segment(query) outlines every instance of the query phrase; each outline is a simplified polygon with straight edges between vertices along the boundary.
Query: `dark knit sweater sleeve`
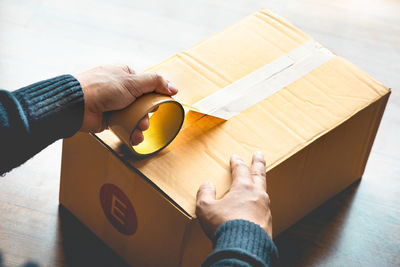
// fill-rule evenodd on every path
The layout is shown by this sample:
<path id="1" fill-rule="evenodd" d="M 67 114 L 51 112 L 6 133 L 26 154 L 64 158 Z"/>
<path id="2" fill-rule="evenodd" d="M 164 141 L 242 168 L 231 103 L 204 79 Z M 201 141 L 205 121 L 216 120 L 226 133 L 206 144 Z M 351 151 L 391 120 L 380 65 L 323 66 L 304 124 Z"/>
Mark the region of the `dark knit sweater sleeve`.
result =
<path id="1" fill-rule="evenodd" d="M 71 136 L 79 130 L 83 121 L 84 107 L 84 101 L 83 92 L 79 82 L 72 75 L 63 75 L 33 84 L 12 92 L 0 89 L 0 174 L 7 172 L 23 163 L 34 155 L 53 142 L 58 139 Z"/>
<path id="2" fill-rule="evenodd" d="M 277 256 L 277 250 L 273 242 L 267 233 L 258 225 L 245 220 L 233 220 L 225 223 L 218 227 L 215 233 L 213 242 L 214 250 L 205 260 L 202 265 L 203 267 L 208 266 L 216 267 L 229 266 L 241 267 L 270 266 L 272 257 Z"/>

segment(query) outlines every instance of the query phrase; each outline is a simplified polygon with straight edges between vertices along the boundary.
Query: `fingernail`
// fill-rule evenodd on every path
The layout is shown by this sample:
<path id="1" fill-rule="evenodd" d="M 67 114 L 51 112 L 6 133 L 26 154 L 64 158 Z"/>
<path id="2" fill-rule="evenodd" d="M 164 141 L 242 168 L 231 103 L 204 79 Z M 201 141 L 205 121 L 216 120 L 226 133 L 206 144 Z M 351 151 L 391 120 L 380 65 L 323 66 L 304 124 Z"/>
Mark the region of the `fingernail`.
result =
<path id="1" fill-rule="evenodd" d="M 263 155 L 261 151 L 256 151 L 254 154 L 254 156 L 261 157 L 263 157 Z"/>
<path id="2" fill-rule="evenodd" d="M 178 91 L 177 87 L 173 84 L 172 83 L 168 83 L 168 90 L 171 92 L 169 93 L 176 94 Z"/>
<path id="3" fill-rule="evenodd" d="M 238 155 L 234 154 L 230 157 L 234 160 L 241 160 L 241 159 Z"/>

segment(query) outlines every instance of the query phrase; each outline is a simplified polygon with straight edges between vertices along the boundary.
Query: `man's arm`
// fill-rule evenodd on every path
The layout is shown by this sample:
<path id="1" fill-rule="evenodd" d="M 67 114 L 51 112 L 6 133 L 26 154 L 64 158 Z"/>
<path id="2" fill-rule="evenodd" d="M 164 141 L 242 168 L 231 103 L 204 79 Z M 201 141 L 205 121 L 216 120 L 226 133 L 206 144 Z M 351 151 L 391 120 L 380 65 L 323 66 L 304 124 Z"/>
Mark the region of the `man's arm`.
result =
<path id="1" fill-rule="evenodd" d="M 71 136 L 81 127 L 84 110 L 84 99 L 82 90 L 79 82 L 72 75 L 64 75 L 36 83 L 25 87 L 13 92 L 9 92 L 4 90 L 0 90 L 0 172 L 2 174 L 21 164 L 57 139 Z"/>
<path id="2" fill-rule="evenodd" d="M 270 266 L 272 257 L 277 256 L 277 250 L 271 239 L 272 235 L 272 218 L 269 206 L 270 202 L 266 189 L 265 164 L 263 156 L 260 152 L 256 152 L 253 157 L 252 165 L 249 169 L 238 156 L 233 155 L 231 159 L 232 183 L 231 189 L 225 194 L 223 198 L 217 200 L 215 188 L 213 184 L 208 182 L 204 183 L 200 188 L 198 192 L 196 213 L 205 232 L 213 243 L 214 251 L 203 261 L 203 266 L 211 266 L 215 267 L 226 266 L 238 266 L 242 267 L 259 266 Z"/>
<path id="3" fill-rule="evenodd" d="M 277 250 L 273 242 L 267 233 L 258 225 L 246 220 L 232 220 L 222 224 L 217 230 L 214 235 L 213 242 L 214 251 L 207 257 L 203 263 L 203 266 L 210 266 L 214 267 L 229 266 L 247 267 L 262 266 L 270 266 L 272 257 L 277 257 Z"/>
<path id="4" fill-rule="evenodd" d="M 7 172 L 23 163 L 50 144 L 58 139 L 72 136 L 79 130 L 89 132 L 100 132 L 106 128 L 104 117 L 105 112 L 125 108 L 143 94 L 153 92 L 170 95 L 178 93 L 176 87 L 155 73 L 137 74 L 127 66 L 113 65 L 108 65 L 95 68 L 75 76 L 65 75 L 39 82 L 12 92 L 0 90 L 0 174 Z M 143 132 L 149 127 L 149 119 L 146 115 L 139 123 L 137 128 L 131 137 L 134 144 L 138 144 L 143 141 Z"/>

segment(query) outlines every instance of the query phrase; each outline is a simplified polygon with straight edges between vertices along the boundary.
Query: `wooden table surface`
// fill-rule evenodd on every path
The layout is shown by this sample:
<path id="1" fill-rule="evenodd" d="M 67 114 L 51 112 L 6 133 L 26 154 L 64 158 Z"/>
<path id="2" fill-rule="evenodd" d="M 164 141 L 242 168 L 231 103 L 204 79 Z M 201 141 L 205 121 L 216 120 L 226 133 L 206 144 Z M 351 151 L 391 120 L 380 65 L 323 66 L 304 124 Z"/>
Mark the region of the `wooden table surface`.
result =
<path id="1" fill-rule="evenodd" d="M 280 261 L 275 266 L 400 266 L 400 143 L 397 138 L 400 133 L 400 0 L 299 0 L 283 1 L 241 0 L 219 1 L 210 0 L 178 1 L 147 0 L 143 1 L 125 0 L 71 0 L 67 1 L 49 0 L 0 0 L 0 87 L 13 90 L 30 83 L 64 73 L 77 73 L 100 64 L 117 62 L 129 64 L 139 71 L 151 66 L 262 7 L 267 7 L 279 13 L 327 47 L 354 63 L 393 90 L 372 150 L 363 179 L 332 199 L 275 239 L 280 252 Z M 61 142 L 57 141 L 22 166 L 0 178 L 0 266 L 19 266 L 30 260 L 42 266 L 124 266 L 123 262 L 65 210 L 59 210 L 58 202 L 61 150 Z"/>

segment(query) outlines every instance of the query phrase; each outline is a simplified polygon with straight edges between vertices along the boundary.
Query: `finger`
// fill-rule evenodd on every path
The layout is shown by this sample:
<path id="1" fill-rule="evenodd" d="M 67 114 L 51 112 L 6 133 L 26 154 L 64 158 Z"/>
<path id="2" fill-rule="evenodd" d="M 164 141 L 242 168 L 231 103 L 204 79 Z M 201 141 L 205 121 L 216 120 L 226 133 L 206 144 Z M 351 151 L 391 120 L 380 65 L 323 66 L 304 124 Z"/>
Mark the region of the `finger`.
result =
<path id="1" fill-rule="evenodd" d="M 149 115 L 147 114 L 139 121 L 138 126 L 138 128 L 142 131 L 146 131 L 149 127 L 150 124 L 149 119 Z"/>
<path id="2" fill-rule="evenodd" d="M 250 175 L 250 171 L 248 167 L 242 160 L 238 155 L 232 155 L 231 158 L 230 162 L 232 177 L 232 188 L 239 186 L 248 184 L 252 183 L 252 180 Z"/>
<path id="3" fill-rule="evenodd" d="M 138 129 L 135 129 L 134 132 L 133 132 L 131 137 L 132 143 L 134 146 L 140 144 L 142 141 L 143 143 L 144 137 L 142 131 Z"/>
<path id="4" fill-rule="evenodd" d="M 174 95 L 178 93 L 178 88 L 172 83 L 168 82 L 168 90 L 172 96 L 173 95 Z"/>
<path id="5" fill-rule="evenodd" d="M 259 151 L 258 151 L 254 153 L 252 161 L 251 171 L 251 175 L 256 186 L 266 191 L 266 163 L 263 154 Z"/>
<path id="6" fill-rule="evenodd" d="M 157 106 L 153 108 L 149 113 L 153 113 L 157 111 L 159 107 L 160 106 Z"/>
<path id="7" fill-rule="evenodd" d="M 175 95 L 178 91 L 176 87 L 172 84 L 167 82 L 162 76 L 156 73 L 146 73 L 144 74 L 137 75 L 133 78 L 134 80 L 133 87 L 134 88 L 130 89 L 136 98 L 143 94 L 152 92 L 156 92 L 162 94 L 171 95 Z"/>
<path id="8" fill-rule="evenodd" d="M 216 190 L 214 184 L 211 182 L 204 182 L 199 188 L 196 198 L 197 199 L 196 204 L 197 202 L 197 206 L 201 206 L 205 203 L 209 202 L 216 199 Z"/>
<path id="9" fill-rule="evenodd" d="M 136 74 L 136 71 L 135 73 L 134 69 L 127 65 L 115 64 L 121 68 L 121 69 L 129 74 Z"/>

